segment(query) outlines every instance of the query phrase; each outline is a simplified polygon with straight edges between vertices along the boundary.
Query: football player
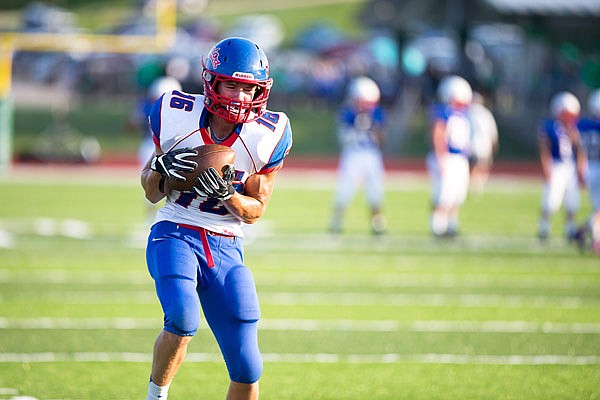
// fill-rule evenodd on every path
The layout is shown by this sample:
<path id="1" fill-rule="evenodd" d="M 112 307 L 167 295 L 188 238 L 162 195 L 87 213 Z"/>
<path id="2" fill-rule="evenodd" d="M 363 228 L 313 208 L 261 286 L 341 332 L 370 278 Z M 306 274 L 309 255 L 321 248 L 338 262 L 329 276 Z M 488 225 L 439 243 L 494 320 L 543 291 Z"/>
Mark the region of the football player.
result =
<path id="1" fill-rule="evenodd" d="M 154 203 L 166 197 L 165 205 L 158 211 L 149 235 L 146 253 L 148 265 L 164 315 L 164 328 L 156 338 L 147 400 L 166 399 L 169 387 L 185 356 L 188 344 L 199 327 L 201 309 L 224 357 L 230 380 L 227 399 L 258 399 L 258 383 L 263 367 L 257 336 L 257 324 L 260 317 L 259 304 L 252 273 L 244 264 L 244 236 L 242 225 L 255 223 L 264 213 L 274 188 L 275 177 L 292 145 L 292 134 L 288 118 L 285 113 L 268 111 L 266 107 L 272 84 L 267 57 L 257 44 L 244 38 L 226 38 L 213 46 L 204 59 L 202 77 L 205 95 L 191 94 L 176 90 L 167 93 L 154 104 L 149 120 L 155 145 L 155 155 L 148 160 L 142 172 L 141 182 L 148 199 Z M 231 147 L 235 152 L 234 165 L 227 166 L 221 171 L 210 168 L 203 171 L 198 178 L 192 192 L 179 192 L 170 188 L 169 181 L 195 168 L 196 164 L 190 157 L 198 154 L 192 149 L 211 142 Z"/>
<path id="2" fill-rule="evenodd" d="M 579 120 L 578 125 L 581 137 L 582 146 L 585 151 L 588 160 L 587 179 L 587 185 L 592 207 L 592 214 L 588 220 L 578 229 L 576 236 L 577 241 L 582 249 L 585 245 L 587 236 L 591 234 L 591 243 L 593 252 L 600 255 L 600 89 L 596 89 L 589 94 L 588 103 L 589 116 Z"/>
<path id="3" fill-rule="evenodd" d="M 566 222 L 566 239 L 571 240 L 575 239 L 576 228 L 575 217 L 580 205 L 580 185 L 584 185 L 586 161 L 585 154 L 582 148 L 577 123 L 580 112 L 580 102 L 571 92 L 564 91 L 556 94 L 551 98 L 550 109 L 552 117 L 541 121 L 538 131 L 538 144 L 540 160 L 544 179 L 544 185 L 538 229 L 538 236 L 542 241 L 548 238 L 550 230 L 550 218 L 564 203 Z"/>
<path id="4" fill-rule="evenodd" d="M 380 99 L 380 89 L 374 80 L 365 76 L 355 78 L 349 83 L 345 104 L 340 108 L 338 118 L 337 137 L 341 148 L 341 152 L 338 164 L 338 185 L 334 200 L 334 209 L 330 224 L 330 231 L 334 233 L 341 233 L 343 222 L 343 214 L 359 187 L 364 186 L 365 193 L 371 212 L 371 229 L 374 234 L 379 235 L 385 233 L 386 221 L 382 211 L 384 196 L 384 166 L 381 148 L 384 137 L 384 112 L 379 103 Z"/>
<path id="5" fill-rule="evenodd" d="M 471 126 L 467 114 L 467 110 L 472 100 L 472 89 L 468 82 L 462 77 L 455 75 L 450 75 L 443 78 L 438 87 L 438 96 L 441 103 L 434 105 L 431 116 L 431 132 L 432 148 L 427 157 L 427 165 L 432 185 L 432 200 L 433 208 L 430 221 L 431 232 L 436 237 L 453 237 L 458 233 L 459 209 L 466 199 L 468 191 L 470 174 L 469 167 L 469 160 L 471 149 Z"/>
<path id="6" fill-rule="evenodd" d="M 498 130 L 495 118 L 490 110 L 485 106 L 483 96 L 479 93 L 475 92 L 473 95 L 473 100 L 468 110 L 468 114 L 472 129 L 472 135 L 471 139 L 472 145 L 472 151 L 471 158 L 472 162 L 470 179 L 472 188 L 478 193 L 482 192 L 487 181 L 493 162 L 493 157 L 499 148 Z"/>

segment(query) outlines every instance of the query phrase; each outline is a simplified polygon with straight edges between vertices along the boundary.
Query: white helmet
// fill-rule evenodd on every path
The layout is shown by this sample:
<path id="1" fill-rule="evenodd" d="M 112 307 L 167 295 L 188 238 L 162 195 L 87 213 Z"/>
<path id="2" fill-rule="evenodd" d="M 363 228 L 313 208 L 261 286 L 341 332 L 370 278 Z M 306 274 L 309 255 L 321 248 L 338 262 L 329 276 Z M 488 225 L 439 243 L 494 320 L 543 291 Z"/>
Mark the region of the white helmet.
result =
<path id="1" fill-rule="evenodd" d="M 550 109 L 552 114 L 555 118 L 559 118 L 564 112 L 568 113 L 572 115 L 579 115 L 581 108 L 579 100 L 571 93 L 567 91 L 563 91 L 558 93 L 553 96 L 550 105 Z"/>
<path id="2" fill-rule="evenodd" d="M 172 77 L 168 76 L 164 76 L 154 80 L 149 89 L 149 95 L 153 100 L 157 99 L 166 92 L 177 90 L 181 91 L 182 89 L 181 85 L 178 80 Z"/>
<path id="3" fill-rule="evenodd" d="M 438 94 L 440 101 L 446 104 L 454 103 L 458 103 L 466 105 L 471 103 L 473 96 L 471 87 L 465 79 L 456 75 L 450 75 L 443 78 L 438 87 Z"/>
<path id="4" fill-rule="evenodd" d="M 366 77 L 358 77 L 353 80 L 350 84 L 348 88 L 348 99 L 352 102 L 361 102 L 374 105 L 378 103 L 380 99 L 380 90 L 376 82 L 370 78 Z"/>
<path id="5" fill-rule="evenodd" d="M 600 88 L 596 89 L 590 93 L 588 100 L 588 108 L 590 113 L 594 116 L 598 118 L 600 118 Z"/>

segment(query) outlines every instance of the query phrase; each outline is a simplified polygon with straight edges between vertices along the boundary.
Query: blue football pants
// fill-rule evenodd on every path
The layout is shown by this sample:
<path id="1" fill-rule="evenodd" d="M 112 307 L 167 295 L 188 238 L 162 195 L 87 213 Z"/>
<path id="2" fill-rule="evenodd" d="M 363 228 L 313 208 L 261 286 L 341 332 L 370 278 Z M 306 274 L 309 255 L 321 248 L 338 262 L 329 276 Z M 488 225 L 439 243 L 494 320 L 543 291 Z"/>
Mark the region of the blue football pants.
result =
<path id="1" fill-rule="evenodd" d="M 252 383 L 258 381 L 262 372 L 262 359 L 258 345 L 257 324 L 260 317 L 260 310 L 255 285 L 251 271 L 243 263 L 243 239 L 239 237 L 227 237 L 208 234 L 200 228 L 185 227 L 171 222 L 163 221 L 154 225 L 149 236 L 146 255 L 149 272 L 154 280 L 157 294 L 164 313 L 164 330 L 180 336 L 194 336 L 200 324 L 200 307 L 219 345 L 226 363 L 231 381 L 243 383 Z"/>

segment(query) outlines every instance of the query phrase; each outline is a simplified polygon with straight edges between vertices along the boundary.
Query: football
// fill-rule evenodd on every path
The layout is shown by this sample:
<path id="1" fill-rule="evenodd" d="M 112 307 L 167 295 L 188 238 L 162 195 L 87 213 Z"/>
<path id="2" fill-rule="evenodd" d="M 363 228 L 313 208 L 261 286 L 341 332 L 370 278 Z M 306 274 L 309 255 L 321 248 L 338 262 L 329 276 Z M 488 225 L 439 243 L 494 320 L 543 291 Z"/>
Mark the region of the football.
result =
<path id="1" fill-rule="evenodd" d="M 180 181 L 173 179 L 169 179 L 169 184 L 172 189 L 179 191 L 193 191 L 193 187 L 197 177 L 205 170 L 211 167 L 215 168 L 222 175 L 221 169 L 225 165 L 234 163 L 235 155 L 234 150 L 229 147 L 217 144 L 208 144 L 194 148 L 198 154 L 194 157 L 188 157 L 187 159 L 195 161 L 197 163 L 197 167 L 192 172 L 184 172 L 179 173 L 187 179 L 184 181 Z"/>

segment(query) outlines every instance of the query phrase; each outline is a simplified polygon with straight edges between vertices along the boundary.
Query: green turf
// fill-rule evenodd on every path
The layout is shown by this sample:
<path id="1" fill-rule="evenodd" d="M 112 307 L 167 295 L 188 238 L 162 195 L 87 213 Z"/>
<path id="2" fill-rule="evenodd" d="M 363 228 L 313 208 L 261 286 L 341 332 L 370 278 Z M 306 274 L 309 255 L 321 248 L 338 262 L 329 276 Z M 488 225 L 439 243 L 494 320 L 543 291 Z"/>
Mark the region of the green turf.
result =
<path id="1" fill-rule="evenodd" d="M 262 308 L 260 342 L 266 363 L 261 385 L 262 399 L 599 399 L 600 391 L 600 260 L 563 242 L 561 215 L 555 217 L 550 243 L 542 246 L 535 238 L 540 187 L 537 182 L 506 182 L 493 180 L 482 197 L 471 196 L 463 208 L 461 222 L 462 236 L 453 241 L 436 241 L 428 235 L 428 187 L 426 179 L 389 178 L 386 201 L 390 227 L 388 236 L 379 239 L 369 234 L 364 197 L 358 196 L 348 210 L 344 234 L 336 239 L 325 233 L 332 199 L 332 178 L 309 176 L 298 179 L 282 172 L 266 216 L 249 230 L 245 259 L 254 272 Z M 5 178 L 0 181 L 0 233 L 13 241 L 0 246 L 0 400 L 19 395 L 45 399 L 143 399 L 150 366 L 152 344 L 161 327 L 162 316 L 144 261 L 142 195 L 136 176 L 83 176 L 74 169 L 73 178 Z M 203 326 L 189 347 L 189 358 L 174 381 L 169 399 L 224 398 L 228 377 L 211 333 Z M 75 220 L 86 223 L 87 231 L 78 230 Z M 580 219 L 590 210 L 586 200 Z"/>

